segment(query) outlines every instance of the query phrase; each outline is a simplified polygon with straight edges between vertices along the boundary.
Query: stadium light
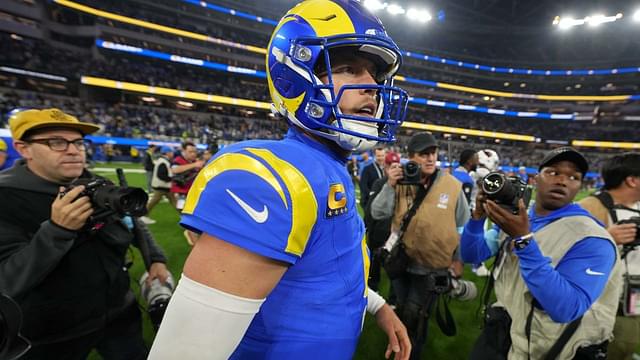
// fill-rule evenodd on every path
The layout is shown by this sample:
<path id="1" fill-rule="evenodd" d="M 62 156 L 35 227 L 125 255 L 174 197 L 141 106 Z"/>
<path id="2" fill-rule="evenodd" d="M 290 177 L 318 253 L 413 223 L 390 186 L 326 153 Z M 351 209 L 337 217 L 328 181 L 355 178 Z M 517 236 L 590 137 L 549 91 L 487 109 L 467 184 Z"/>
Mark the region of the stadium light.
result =
<path id="1" fill-rule="evenodd" d="M 372 11 L 376 11 L 384 9 L 387 5 L 386 3 L 383 3 L 377 0 L 365 0 L 364 2 L 364 6 L 368 9 Z"/>
<path id="2" fill-rule="evenodd" d="M 633 18 L 633 20 L 637 22 L 640 22 L 640 9 L 639 9 L 634 13 Z"/>
<path id="3" fill-rule="evenodd" d="M 186 101 L 184 101 L 180 100 L 176 102 L 177 104 L 178 105 L 183 107 L 190 108 L 194 106 L 194 104 L 190 102 Z"/>
<path id="4" fill-rule="evenodd" d="M 423 23 L 429 22 L 433 18 L 431 14 L 426 10 L 417 9 L 413 8 L 411 8 L 407 10 L 406 16 L 411 20 L 417 21 Z"/>
<path id="5" fill-rule="evenodd" d="M 553 21 L 552 24 L 562 30 L 566 30 L 570 28 L 575 26 L 579 26 L 587 24 L 590 27 L 596 27 L 602 24 L 607 23 L 614 22 L 620 19 L 622 19 L 623 15 L 622 13 L 618 13 L 615 15 L 609 16 L 599 13 L 585 17 L 581 19 L 577 19 L 570 16 L 560 17 L 561 16 L 556 16 Z"/>
<path id="6" fill-rule="evenodd" d="M 588 23 L 589 26 L 594 27 L 604 23 L 613 22 L 623 17 L 621 13 L 618 14 L 614 16 L 606 16 L 602 14 L 596 14 L 585 18 L 585 22 Z"/>
<path id="7" fill-rule="evenodd" d="M 556 17 L 556 19 L 554 19 L 554 25 L 556 25 L 562 30 L 566 30 L 572 27 L 582 25 L 584 24 L 584 19 L 575 19 L 571 17 Z"/>
<path id="8" fill-rule="evenodd" d="M 386 7 L 387 11 L 392 15 L 396 15 L 403 14 L 406 12 L 404 8 L 397 4 L 391 4 Z"/>

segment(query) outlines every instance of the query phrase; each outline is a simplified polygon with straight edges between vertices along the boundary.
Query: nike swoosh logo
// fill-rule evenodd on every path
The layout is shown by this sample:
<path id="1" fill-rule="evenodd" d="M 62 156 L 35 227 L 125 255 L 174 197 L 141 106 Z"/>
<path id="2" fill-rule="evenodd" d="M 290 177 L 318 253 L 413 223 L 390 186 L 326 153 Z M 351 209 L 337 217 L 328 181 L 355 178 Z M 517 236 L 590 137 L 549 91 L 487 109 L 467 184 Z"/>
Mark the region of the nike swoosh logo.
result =
<path id="1" fill-rule="evenodd" d="M 226 189 L 227 192 L 253 220 L 260 224 L 265 222 L 268 218 L 268 209 L 265 204 L 262 211 L 258 211 L 254 209 L 249 205 L 230 190 Z"/>
<path id="2" fill-rule="evenodd" d="M 599 276 L 605 275 L 604 273 L 591 270 L 591 268 L 587 268 L 586 270 L 586 274 L 591 275 L 601 275 Z"/>

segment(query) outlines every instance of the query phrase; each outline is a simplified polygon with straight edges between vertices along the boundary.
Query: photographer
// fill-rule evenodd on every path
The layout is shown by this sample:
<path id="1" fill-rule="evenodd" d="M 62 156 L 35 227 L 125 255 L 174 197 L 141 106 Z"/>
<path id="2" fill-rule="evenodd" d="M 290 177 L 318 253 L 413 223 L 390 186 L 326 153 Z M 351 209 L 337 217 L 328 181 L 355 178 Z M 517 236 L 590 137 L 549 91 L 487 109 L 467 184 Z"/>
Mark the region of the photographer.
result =
<path id="1" fill-rule="evenodd" d="M 399 154 L 394 152 L 389 152 L 385 154 L 383 171 L 385 175 L 381 178 L 376 180 L 371 187 L 368 202 L 364 206 L 364 219 L 366 231 L 367 241 L 371 256 L 368 284 L 372 290 L 377 291 L 381 277 L 381 269 L 383 258 L 382 248 L 389 236 L 392 218 L 391 217 L 377 220 L 374 220 L 371 214 L 371 201 L 381 190 L 388 178 L 388 172 L 392 167 L 400 164 L 401 158 Z M 389 302 L 395 304 L 390 298 Z"/>
<path id="2" fill-rule="evenodd" d="M 176 207 L 180 212 L 183 209 L 186 196 L 197 174 L 204 164 L 204 161 L 198 159 L 197 149 L 194 143 L 188 141 L 183 143 L 181 153 L 173 159 L 171 170 L 173 177 L 170 191 L 177 199 L 177 203 Z"/>
<path id="3" fill-rule="evenodd" d="M 397 301 L 397 311 L 408 330 L 412 343 L 411 359 L 420 359 L 420 354 L 427 337 L 428 319 L 439 293 L 433 286 L 432 280 L 437 277 L 450 277 L 449 268 L 455 268 L 454 272 L 456 276 L 461 275 L 462 266 L 458 259 L 454 261 L 454 254 L 459 242 L 459 232 L 468 220 L 470 211 L 459 181 L 450 175 L 438 170 L 436 162 L 438 145 L 434 137 L 428 133 L 417 133 L 409 139 L 408 150 L 410 162 L 403 167 L 396 163 L 391 165 L 388 171 L 388 180 L 381 190 L 371 201 L 371 214 L 374 219 L 379 220 L 393 216 L 390 238 L 397 237 L 405 216 L 416 202 L 420 202 L 402 237 L 402 241 L 410 260 L 405 272 L 392 281 Z"/>
<path id="4" fill-rule="evenodd" d="M 603 190 L 582 200 L 578 203 L 604 224 L 616 243 L 622 247 L 624 267 L 624 273 L 623 280 L 625 280 L 623 295 L 619 304 L 618 313 L 613 331 L 614 339 L 608 346 L 608 356 L 613 359 L 631 359 L 637 347 L 640 343 L 640 314 L 630 305 L 638 299 L 633 299 L 634 289 L 640 288 L 640 252 L 637 248 L 639 232 L 637 232 L 640 213 L 640 153 L 626 153 L 621 155 L 616 155 L 605 163 L 602 170 L 602 175 L 604 182 Z M 634 222 L 623 223 L 633 218 Z"/>
<path id="5" fill-rule="evenodd" d="M 588 163 L 580 153 L 569 147 L 553 149 L 542 161 L 536 180 L 537 185 L 536 202 L 527 215 L 524 199 L 498 204 L 483 191 L 479 193 L 471 221 L 466 225 L 461 238 L 461 255 L 466 262 L 480 262 L 496 255 L 492 277 L 498 302 L 487 309 L 485 327 L 473 350 L 471 359 L 600 359 L 606 357 L 606 348 L 613 326 L 621 282 L 615 245 L 611 237 L 589 213 L 572 201 L 580 189 L 583 177 L 588 172 Z M 485 234 L 483 226 L 486 215 L 498 226 Z M 514 210 L 513 202 L 519 205 Z"/>
<path id="6" fill-rule="evenodd" d="M 174 149 L 168 146 L 163 146 L 159 149 L 160 156 L 154 160 L 151 186 L 153 190 L 153 195 L 147 205 L 147 210 L 149 215 L 153 209 L 160 201 L 164 197 L 169 201 L 172 207 L 176 207 L 177 200 L 174 193 L 170 192 L 172 176 L 171 167 L 171 163 L 174 157 Z"/>
<path id="7" fill-rule="evenodd" d="M 102 211 L 94 205 L 89 196 L 82 196 L 85 186 L 68 187 L 77 178 L 96 178 L 84 169 L 86 145 L 82 136 L 98 131 L 98 126 L 81 122 L 57 109 L 22 111 L 12 116 L 9 121 L 15 147 L 22 157 L 12 168 L 0 174 L 0 197 L 5 205 L 0 215 L 0 291 L 14 298 L 21 307 L 24 317 L 23 335 L 31 341 L 34 346 L 23 359 L 85 359 L 94 347 L 105 359 L 144 359 L 148 353 L 142 337 L 141 315 L 135 298 L 129 287 L 129 276 L 125 259 L 128 247 L 136 239 L 121 217 L 113 215 L 103 218 L 101 223 L 92 223 L 92 216 Z M 151 263 L 149 281 L 157 278 L 164 282 L 169 274 L 164 263 L 166 258 L 154 243 L 150 242 Z"/>

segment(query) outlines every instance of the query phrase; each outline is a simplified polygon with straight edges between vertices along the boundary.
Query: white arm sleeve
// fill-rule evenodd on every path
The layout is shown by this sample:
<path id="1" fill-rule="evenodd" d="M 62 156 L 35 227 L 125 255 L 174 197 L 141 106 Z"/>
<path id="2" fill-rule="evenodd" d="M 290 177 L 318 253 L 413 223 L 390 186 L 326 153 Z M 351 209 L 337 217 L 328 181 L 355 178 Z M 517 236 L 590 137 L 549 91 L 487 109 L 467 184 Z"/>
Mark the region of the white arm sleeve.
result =
<path id="1" fill-rule="evenodd" d="M 368 291 L 368 297 L 367 310 L 371 315 L 375 315 L 380 308 L 386 303 L 384 298 L 381 296 L 376 292 L 369 288 Z"/>
<path id="2" fill-rule="evenodd" d="M 183 274 L 179 283 L 171 299 L 151 349 L 148 359 L 157 360 L 163 360 L 217 359 L 224 360 L 228 359 L 240 342 L 253 318 L 258 311 L 264 300 L 247 299 L 226 293 L 191 280 Z"/>

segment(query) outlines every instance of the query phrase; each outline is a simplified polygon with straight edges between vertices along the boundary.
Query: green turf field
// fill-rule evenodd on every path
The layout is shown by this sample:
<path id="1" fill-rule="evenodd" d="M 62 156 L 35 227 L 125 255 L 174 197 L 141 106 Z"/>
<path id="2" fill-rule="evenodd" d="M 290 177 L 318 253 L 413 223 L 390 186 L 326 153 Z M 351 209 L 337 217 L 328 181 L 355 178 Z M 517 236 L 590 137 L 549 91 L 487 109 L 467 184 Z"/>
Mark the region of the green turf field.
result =
<path id="1" fill-rule="evenodd" d="M 457 328 L 458 335 L 454 337 L 447 337 L 443 335 L 434 320 L 430 325 L 428 340 L 423 353 L 423 357 L 432 360 L 466 359 L 473 343 L 480 332 L 480 321 L 477 315 L 481 300 L 477 299 L 465 302 L 452 300 L 450 306 Z M 182 234 L 183 230 L 177 225 L 179 217 L 177 212 L 166 202 L 160 202 L 149 216 L 158 222 L 149 227 L 167 255 L 169 268 L 176 281 L 179 277 L 185 260 L 189 252 L 190 248 Z M 373 318 L 367 316 L 355 359 L 384 359 L 384 353 L 387 342 L 386 337 L 377 327 Z M 134 260 L 134 265 L 131 270 L 133 289 L 138 290 L 137 281 L 143 273 L 143 264 L 139 253 L 135 250 L 130 252 Z M 134 173 L 128 172 L 126 176 L 130 186 L 144 187 L 146 182 L 144 173 Z M 484 285 L 485 278 L 476 277 L 467 266 L 464 278 L 476 282 L 479 293 Z M 101 168 L 108 167 L 112 168 L 121 167 L 127 169 L 142 169 L 140 164 L 97 164 Z M 145 317 L 145 338 L 150 345 L 153 340 L 154 333 L 149 322 Z M 96 171 L 97 174 L 108 177 L 115 181 L 115 171 Z M 388 292 L 388 282 L 386 278 L 382 282 L 380 293 L 385 297 Z M 578 199 L 582 198 L 588 194 L 584 191 L 578 195 Z M 89 359 L 100 359 L 99 355 L 93 354 Z"/>

